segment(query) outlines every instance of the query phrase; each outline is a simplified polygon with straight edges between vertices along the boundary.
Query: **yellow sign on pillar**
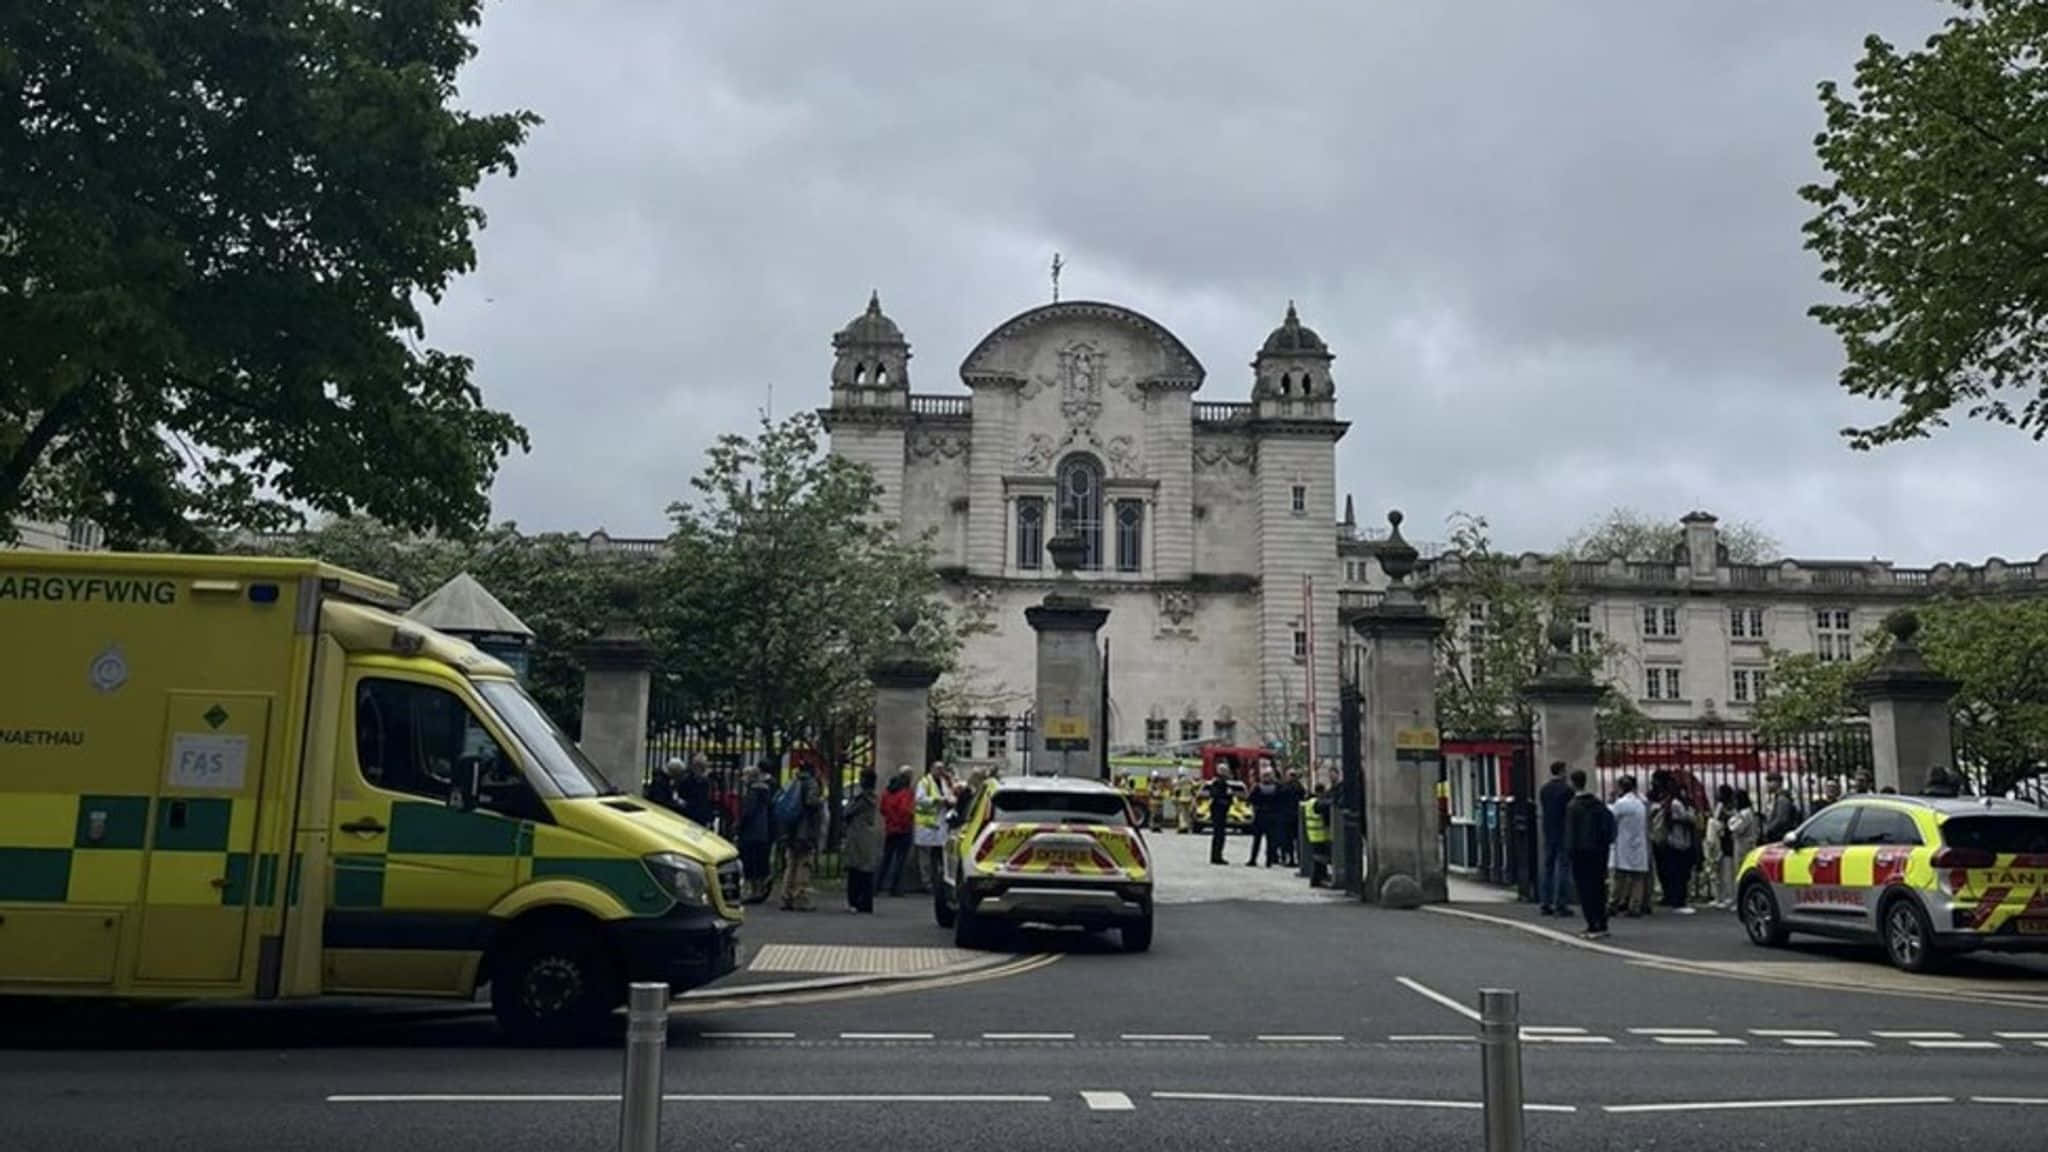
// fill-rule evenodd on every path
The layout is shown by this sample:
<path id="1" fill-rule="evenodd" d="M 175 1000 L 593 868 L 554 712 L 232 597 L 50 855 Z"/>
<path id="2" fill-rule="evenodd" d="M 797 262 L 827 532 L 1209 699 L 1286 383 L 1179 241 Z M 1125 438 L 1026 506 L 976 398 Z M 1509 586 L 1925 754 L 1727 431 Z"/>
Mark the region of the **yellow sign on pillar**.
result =
<path id="1" fill-rule="evenodd" d="M 1394 736 L 1396 758 L 1402 760 L 1420 760 L 1435 759 L 1441 750 L 1438 730 L 1433 727 L 1396 728 Z"/>
<path id="2" fill-rule="evenodd" d="M 1050 750 L 1072 751 L 1087 750 L 1090 742 L 1090 726 L 1088 717 L 1081 715 L 1048 715 L 1044 721 L 1045 746 Z"/>

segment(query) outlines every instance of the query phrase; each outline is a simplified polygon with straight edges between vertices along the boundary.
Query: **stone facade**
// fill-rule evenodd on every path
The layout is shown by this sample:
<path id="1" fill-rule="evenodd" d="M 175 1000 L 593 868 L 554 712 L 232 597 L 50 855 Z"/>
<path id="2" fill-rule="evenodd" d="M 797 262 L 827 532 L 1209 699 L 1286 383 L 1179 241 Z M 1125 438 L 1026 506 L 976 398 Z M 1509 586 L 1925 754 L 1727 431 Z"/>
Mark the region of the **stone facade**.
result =
<path id="1" fill-rule="evenodd" d="M 95 551 L 104 547 L 104 531 L 96 524 L 88 520 L 75 520 L 65 524 L 30 521 L 19 521 L 14 524 L 18 538 L 13 544 L 0 546 L 49 551 Z"/>
<path id="2" fill-rule="evenodd" d="M 832 404 L 821 412 L 835 453 L 870 466 L 883 489 L 881 515 L 910 540 L 929 536 L 964 643 L 959 666 L 936 691 L 952 715 L 976 717 L 980 729 L 956 748 L 968 759 L 1015 761 L 1022 751 L 1012 732 L 996 736 L 1004 755 L 991 755 L 989 718 L 1019 719 L 1032 707 L 1035 649 L 1023 612 L 1050 591 L 1055 573 L 1043 545 L 1070 524 L 1089 539 L 1080 591 L 1111 614 L 1102 635 L 1110 648 L 1110 748 L 1137 749 L 1219 738 L 1249 742 L 1335 732 L 1339 562 L 1333 449 L 1348 425 L 1336 419 L 1330 352 L 1292 308 L 1254 356 L 1250 402 L 1198 402 L 1206 371 L 1180 340 L 1153 320 L 1118 305 L 1077 300 L 1030 310 L 999 325 L 966 355 L 959 372 L 966 394 L 911 393 L 908 342 L 872 297 L 866 310 L 833 337 Z M 1314 660 L 1304 651 L 1313 613 Z"/>

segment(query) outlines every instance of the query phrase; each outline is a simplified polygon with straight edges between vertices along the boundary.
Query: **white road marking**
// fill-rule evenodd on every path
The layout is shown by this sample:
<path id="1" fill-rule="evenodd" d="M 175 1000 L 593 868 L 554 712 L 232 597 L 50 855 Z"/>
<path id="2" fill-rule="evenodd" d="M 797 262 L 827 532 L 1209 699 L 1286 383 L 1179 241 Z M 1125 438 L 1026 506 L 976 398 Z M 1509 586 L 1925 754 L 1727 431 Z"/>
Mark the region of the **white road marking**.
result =
<path id="1" fill-rule="evenodd" d="M 1995 1031 L 1993 1035 L 2002 1039 L 2039 1041 L 2048 1040 L 2048 1032 L 2030 1031 Z"/>
<path id="2" fill-rule="evenodd" d="M 843 1032 L 838 1035 L 841 1040 L 854 1041 L 929 1041 L 933 1039 L 933 1034 L 926 1032 Z"/>
<path id="3" fill-rule="evenodd" d="M 1407 1098 L 1299 1096 L 1214 1092 L 1176 1092 L 1156 1091 L 1150 1094 L 1153 1099 L 1206 1102 L 1251 1103 L 1428 1108 L 1470 1111 L 1483 1109 L 1483 1103 L 1478 1101 L 1438 1100 Z M 1577 1111 L 1576 1105 L 1524 1104 L 1526 1112 L 1573 1113 Z"/>
<path id="4" fill-rule="evenodd" d="M 1150 1042 L 1167 1043 L 1206 1043 L 1211 1041 L 1211 1035 L 1205 1034 L 1136 1033 L 1138 1034 L 1121 1034 L 1122 1041 L 1142 1043 Z"/>
<path id="5" fill-rule="evenodd" d="M 452 1103 L 617 1103 L 621 1098 L 616 1094 L 330 1094 L 324 1100 L 332 1104 Z"/>
<path id="6" fill-rule="evenodd" d="M 981 1034 L 983 1040 L 992 1041 L 1073 1041 L 1076 1034 L 1069 1032 L 985 1032 Z"/>
<path id="7" fill-rule="evenodd" d="M 1657 1037 L 1718 1036 L 1717 1030 L 1709 1028 L 1628 1028 L 1628 1033 L 1635 1035 Z"/>
<path id="8" fill-rule="evenodd" d="M 792 1040 L 796 1038 L 796 1032 L 748 1031 L 721 1031 L 700 1033 L 702 1039 L 729 1040 Z"/>
<path id="9" fill-rule="evenodd" d="M 1135 1105 L 1127 1094 L 1119 1091 L 1081 1091 L 1080 1095 L 1090 1111 L 1135 1111 Z"/>
<path id="10" fill-rule="evenodd" d="M 1478 1011 L 1442 993 L 1436 991 L 1408 977 L 1396 977 L 1397 982 L 1411 990 L 1446 1007 L 1470 1020 L 1477 1022 L 1481 1019 Z"/>
<path id="11" fill-rule="evenodd" d="M 1973 1103 L 2004 1105 L 2033 1106 L 2048 1106 L 2048 1098 L 1985 1096 L 1976 1096 L 1971 1098 Z"/>
<path id="12" fill-rule="evenodd" d="M 1525 1030 L 1520 1038 L 1526 1043 L 1576 1044 L 1614 1044 L 1614 1039 L 1605 1036 L 1544 1034 L 1531 1034 Z"/>
<path id="13" fill-rule="evenodd" d="M 1613 1114 L 1657 1113 L 1697 1111 L 1761 1110 L 1783 1108 L 1843 1108 L 1873 1106 L 1954 1104 L 1956 1099 L 1945 1096 L 1923 1096 L 1919 1097 L 1856 1097 L 1809 1099 L 1739 1100 L 1620 1105 L 1602 1105 L 1602 1111 Z"/>
<path id="14" fill-rule="evenodd" d="M 1465 1034 L 1396 1034 L 1386 1037 L 1391 1042 L 1477 1042 L 1477 1037 Z"/>
<path id="15" fill-rule="evenodd" d="M 1747 1040 L 1734 1037 L 1708 1036 L 1657 1036 L 1652 1038 L 1659 1044 L 1678 1046 L 1747 1046 Z"/>
<path id="16" fill-rule="evenodd" d="M 1788 1046 L 1814 1048 L 1874 1048 L 1874 1041 L 1858 1039 L 1803 1037 L 1785 1037 L 1782 1042 Z"/>
<path id="17" fill-rule="evenodd" d="M 1993 1050 L 2002 1049 L 2002 1045 L 1996 1041 L 1988 1040 L 1911 1040 L 1910 1045 L 1914 1048 L 1940 1050 Z"/>
<path id="18" fill-rule="evenodd" d="M 1328 1034 L 1262 1034 L 1255 1037 L 1261 1043 L 1340 1043 L 1345 1040 L 1345 1036 Z"/>
<path id="19" fill-rule="evenodd" d="M 1525 1026 L 1520 1030 L 1526 1035 L 1585 1035 L 1589 1030 L 1582 1027 L 1558 1026 Z"/>
<path id="20" fill-rule="evenodd" d="M 1953 1031 L 1897 1031 L 1873 1030 L 1870 1035 L 1883 1039 L 1924 1040 L 1949 1039 L 1961 1039 L 1963 1034 Z"/>
<path id="21" fill-rule="evenodd" d="M 2048 1048 L 2048 1040 L 2037 1040 L 2032 1043 L 2037 1047 Z"/>
<path id="22" fill-rule="evenodd" d="M 1838 1036 L 1838 1032 L 1831 1030 L 1776 1029 L 1749 1029 L 1749 1034 L 1761 1037 L 1782 1038 L 1830 1038 Z"/>
<path id="23" fill-rule="evenodd" d="M 1051 1103 L 1052 1097 L 1044 1095 L 988 1094 L 665 1094 L 664 1102 L 718 1103 Z M 325 1097 L 328 1103 L 351 1104 L 456 1103 L 618 1103 L 619 1094 L 338 1094 Z"/>

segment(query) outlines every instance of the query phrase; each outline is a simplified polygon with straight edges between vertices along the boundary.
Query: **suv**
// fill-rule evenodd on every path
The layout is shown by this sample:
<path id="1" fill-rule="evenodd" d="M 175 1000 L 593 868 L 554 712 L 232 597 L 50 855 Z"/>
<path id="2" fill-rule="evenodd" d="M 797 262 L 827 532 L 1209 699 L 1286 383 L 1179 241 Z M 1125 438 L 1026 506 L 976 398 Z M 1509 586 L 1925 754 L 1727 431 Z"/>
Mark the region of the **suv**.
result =
<path id="1" fill-rule="evenodd" d="M 958 947 L 985 948 L 1001 924 L 1041 923 L 1094 929 L 1117 928 L 1125 951 L 1146 951 L 1151 945 L 1154 915 L 1149 852 L 1131 818 L 1128 801 L 1118 790 L 1094 780 L 1060 777 L 1014 777 L 989 780 L 972 801 L 964 820 L 946 839 L 941 882 L 934 887 L 934 915 L 940 927 L 952 927 Z"/>
<path id="2" fill-rule="evenodd" d="M 1751 941 L 1761 946 L 1777 946 L 1795 931 L 1879 943 L 1895 966 L 1914 973 L 1930 969 L 1945 955 L 1976 950 L 2048 952 L 2048 812 L 2022 802 L 2004 799 L 1859 795 L 1842 799 L 1813 815 L 1780 843 L 1758 847 L 1740 864 L 1737 909 Z"/>

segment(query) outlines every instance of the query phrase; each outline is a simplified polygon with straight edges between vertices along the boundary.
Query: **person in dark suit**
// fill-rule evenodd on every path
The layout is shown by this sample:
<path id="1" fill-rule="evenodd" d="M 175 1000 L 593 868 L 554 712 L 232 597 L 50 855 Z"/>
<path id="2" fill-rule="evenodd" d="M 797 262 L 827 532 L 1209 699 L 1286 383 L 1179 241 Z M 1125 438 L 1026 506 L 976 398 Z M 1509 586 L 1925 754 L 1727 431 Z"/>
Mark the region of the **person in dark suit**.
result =
<path id="1" fill-rule="evenodd" d="M 1231 778 L 1220 770 L 1205 788 L 1211 837 L 1210 863 L 1219 865 L 1228 863 L 1224 856 L 1232 797 Z"/>

